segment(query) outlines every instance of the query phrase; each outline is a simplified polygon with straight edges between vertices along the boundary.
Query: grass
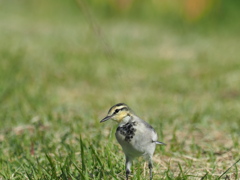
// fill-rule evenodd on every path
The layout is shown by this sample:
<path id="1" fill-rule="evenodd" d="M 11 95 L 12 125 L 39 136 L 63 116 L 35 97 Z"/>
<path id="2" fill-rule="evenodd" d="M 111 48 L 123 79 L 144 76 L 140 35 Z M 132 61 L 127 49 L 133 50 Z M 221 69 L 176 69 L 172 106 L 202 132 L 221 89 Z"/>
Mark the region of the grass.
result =
<path id="1" fill-rule="evenodd" d="M 0 12 L 1 19 L 0 24 L 0 110 L 1 127 L 0 132 L 0 179 L 124 179 L 124 155 L 114 136 L 116 126 L 113 122 L 99 123 L 113 104 L 120 102 L 125 102 L 141 117 L 153 125 L 159 135 L 159 140 L 167 143 L 166 147 L 157 147 L 154 157 L 154 179 L 220 179 L 239 179 L 239 154 L 240 116 L 239 107 L 240 93 L 239 86 L 240 82 L 239 39 L 238 33 L 233 33 L 227 28 L 216 30 L 205 31 L 188 28 L 179 29 L 149 22 L 135 22 L 131 20 L 103 20 L 98 22 L 102 32 L 93 31 L 88 21 L 79 14 L 79 18 L 73 18 L 59 19 L 55 17 L 44 18 L 40 15 L 30 16 L 32 12 L 18 11 L 14 14 L 9 7 Z M 145 179 L 149 176 L 147 167 L 140 158 L 134 162 L 132 179 Z"/>

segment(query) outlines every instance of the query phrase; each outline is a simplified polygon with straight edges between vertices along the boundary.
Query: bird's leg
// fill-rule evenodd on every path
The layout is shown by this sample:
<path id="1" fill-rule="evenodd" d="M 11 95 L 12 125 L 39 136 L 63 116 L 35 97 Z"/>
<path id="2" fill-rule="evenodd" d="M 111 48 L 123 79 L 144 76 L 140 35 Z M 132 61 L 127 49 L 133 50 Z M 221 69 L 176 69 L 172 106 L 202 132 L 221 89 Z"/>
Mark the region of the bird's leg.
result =
<path id="1" fill-rule="evenodd" d="M 152 160 L 150 159 L 148 164 L 150 177 L 150 180 L 152 180 L 153 176 L 152 173 L 153 163 L 152 165 Z"/>
<path id="2" fill-rule="evenodd" d="M 126 156 L 126 180 L 128 180 L 128 177 L 131 172 L 131 166 L 132 162 L 130 158 Z"/>
<path id="3" fill-rule="evenodd" d="M 128 177 L 130 173 L 130 170 L 126 169 L 126 180 L 128 180 Z"/>

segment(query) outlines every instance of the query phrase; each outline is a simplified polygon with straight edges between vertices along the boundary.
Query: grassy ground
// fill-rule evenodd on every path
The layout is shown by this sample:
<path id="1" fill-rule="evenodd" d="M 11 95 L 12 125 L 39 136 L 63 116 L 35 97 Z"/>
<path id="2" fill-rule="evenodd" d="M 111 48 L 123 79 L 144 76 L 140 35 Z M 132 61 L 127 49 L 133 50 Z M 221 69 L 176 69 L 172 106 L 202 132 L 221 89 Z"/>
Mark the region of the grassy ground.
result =
<path id="1" fill-rule="evenodd" d="M 124 155 L 114 136 L 116 126 L 114 122 L 99 123 L 113 104 L 120 102 L 125 102 L 141 117 L 153 125 L 159 135 L 159 140 L 167 143 L 166 147 L 157 147 L 154 157 L 154 179 L 217 179 L 221 176 L 226 179 L 240 179 L 239 164 L 233 164 L 239 159 L 240 113 L 240 70 L 240 48 L 238 32 L 231 31 L 226 28 L 207 31 L 193 30 L 189 27 L 183 29 L 168 27 L 155 23 L 120 20 L 99 21 L 100 32 L 96 26 L 90 26 L 88 20 L 79 15 L 79 19 L 63 18 L 40 18 L 23 11 L 9 11 L 2 8 L 0 24 L 0 136 L 0 179 L 124 179 Z M 140 159 L 134 163 L 132 179 L 146 179 L 148 175 L 146 164 Z M 223 174 L 231 166 L 230 170 Z"/>

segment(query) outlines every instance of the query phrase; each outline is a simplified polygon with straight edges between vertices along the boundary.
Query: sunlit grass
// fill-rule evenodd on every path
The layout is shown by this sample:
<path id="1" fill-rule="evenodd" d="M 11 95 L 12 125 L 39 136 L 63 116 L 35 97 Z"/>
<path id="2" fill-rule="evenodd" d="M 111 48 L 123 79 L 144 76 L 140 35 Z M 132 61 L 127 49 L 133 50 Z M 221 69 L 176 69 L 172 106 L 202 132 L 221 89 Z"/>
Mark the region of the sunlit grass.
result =
<path id="1" fill-rule="evenodd" d="M 124 154 L 115 139 L 116 124 L 112 122 L 102 124 L 98 123 L 106 114 L 111 105 L 120 102 L 125 102 L 141 117 L 152 124 L 158 133 L 160 140 L 166 143 L 166 147 L 157 147 L 154 159 L 154 179 L 218 179 L 229 167 L 233 166 L 222 178 L 239 179 L 239 163 L 233 165 L 239 158 L 239 131 L 240 85 L 239 37 L 233 33 L 223 31 L 205 32 L 188 29 L 179 31 L 173 28 L 165 27 L 147 22 L 133 22 L 125 20 L 112 21 L 104 21 L 98 24 L 101 28 L 101 38 L 88 26 L 88 21 L 82 19 L 69 21 L 64 19 L 55 22 L 51 19 L 31 17 L 20 13 L 20 17 L 12 15 L 0 21 L 0 89 L 0 117 L 1 121 L 0 138 L 0 178 L 5 179 L 125 179 Z M 148 179 L 148 170 L 142 159 L 134 161 L 132 179 Z"/>

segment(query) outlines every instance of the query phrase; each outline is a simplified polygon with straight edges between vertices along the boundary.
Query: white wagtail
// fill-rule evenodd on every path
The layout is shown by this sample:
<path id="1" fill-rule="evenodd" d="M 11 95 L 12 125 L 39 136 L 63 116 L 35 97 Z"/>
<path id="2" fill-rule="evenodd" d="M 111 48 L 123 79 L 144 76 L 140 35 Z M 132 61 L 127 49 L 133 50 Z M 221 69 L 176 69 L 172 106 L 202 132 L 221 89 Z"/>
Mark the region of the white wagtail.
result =
<path id="1" fill-rule="evenodd" d="M 157 141 L 158 138 L 156 133 L 152 126 L 134 114 L 132 110 L 124 103 L 118 103 L 110 108 L 107 116 L 100 121 L 101 122 L 107 121 L 107 120 L 111 119 L 119 123 L 118 127 L 115 134 L 117 140 L 122 147 L 125 154 L 126 160 L 126 179 L 128 180 L 128 177 L 131 171 L 131 166 L 133 159 L 137 157 L 142 156 L 148 161 L 149 172 L 150 176 L 150 180 L 152 179 L 152 170 L 153 166 L 152 161 L 152 157 L 155 150 L 156 144 L 166 145 L 162 142 Z"/>

